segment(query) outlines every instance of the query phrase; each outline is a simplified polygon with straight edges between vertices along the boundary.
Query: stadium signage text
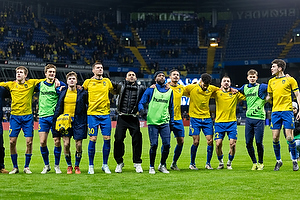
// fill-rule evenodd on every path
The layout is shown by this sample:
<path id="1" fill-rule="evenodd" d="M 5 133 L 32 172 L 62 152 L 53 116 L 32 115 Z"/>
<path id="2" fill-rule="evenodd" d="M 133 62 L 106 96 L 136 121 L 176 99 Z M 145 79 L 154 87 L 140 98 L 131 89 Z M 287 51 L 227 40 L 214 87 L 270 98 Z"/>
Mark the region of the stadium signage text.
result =
<path id="1" fill-rule="evenodd" d="M 150 15 L 155 16 L 159 16 L 159 20 L 162 21 L 189 21 L 194 18 L 194 14 L 186 13 L 137 13 L 137 16 L 132 15 L 132 19 L 138 18 L 136 19 L 139 20 L 145 20 L 146 18 L 146 16 Z"/>
<path id="2" fill-rule="evenodd" d="M 236 13 L 238 19 L 252 19 L 269 18 L 286 17 L 296 16 L 296 10 L 295 8 L 291 8 L 289 9 L 273 9 L 263 10 L 245 11 L 239 11 Z"/>

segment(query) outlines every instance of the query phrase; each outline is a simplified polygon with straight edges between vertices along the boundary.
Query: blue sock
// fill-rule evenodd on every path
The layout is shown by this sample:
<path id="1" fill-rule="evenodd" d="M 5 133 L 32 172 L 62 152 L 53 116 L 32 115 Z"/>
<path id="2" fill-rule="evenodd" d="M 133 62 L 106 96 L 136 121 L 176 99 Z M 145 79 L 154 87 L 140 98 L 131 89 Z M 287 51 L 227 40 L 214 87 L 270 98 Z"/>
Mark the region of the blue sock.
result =
<path id="1" fill-rule="evenodd" d="M 228 160 L 231 161 L 233 161 L 234 157 L 234 155 L 230 155 L 229 153 L 228 158 Z"/>
<path id="2" fill-rule="evenodd" d="M 18 154 L 11 154 L 11 157 L 14 168 L 18 168 L 18 165 L 17 160 Z"/>
<path id="3" fill-rule="evenodd" d="M 218 155 L 218 159 L 220 162 L 223 158 L 223 155 L 219 156 Z"/>
<path id="4" fill-rule="evenodd" d="M 288 144 L 289 142 L 289 147 L 291 152 L 292 158 L 292 160 L 296 160 L 297 158 L 297 156 L 296 143 L 294 138 L 293 141 L 289 141 Z"/>
<path id="5" fill-rule="evenodd" d="M 89 165 L 94 165 L 93 160 L 94 162 L 95 150 L 95 144 L 97 143 L 90 140 L 89 142 L 88 149 L 89 161 Z"/>
<path id="6" fill-rule="evenodd" d="M 71 159 L 71 155 L 69 154 L 65 154 L 65 159 L 67 163 L 68 166 L 72 166 Z"/>
<path id="7" fill-rule="evenodd" d="M 45 165 L 49 165 L 49 152 L 47 146 L 43 147 L 40 147 L 40 149 L 43 159 Z"/>
<path id="8" fill-rule="evenodd" d="M 110 151 L 110 139 L 108 140 L 104 140 L 103 148 L 102 152 L 103 150 L 103 164 L 107 164 Z"/>
<path id="9" fill-rule="evenodd" d="M 75 157 L 75 166 L 79 166 L 82 156 L 82 152 L 76 152 Z"/>
<path id="10" fill-rule="evenodd" d="M 193 164 L 195 164 L 195 159 L 197 151 L 198 146 L 192 145 L 191 148 L 191 164 L 190 162 L 191 166 Z"/>
<path id="11" fill-rule="evenodd" d="M 280 142 L 278 141 L 279 142 L 274 142 L 273 140 L 273 145 L 274 151 L 276 158 L 276 160 L 280 160 L 281 159 L 280 146 Z"/>
<path id="12" fill-rule="evenodd" d="M 207 160 L 206 164 L 210 164 L 210 162 L 212 158 L 213 152 L 213 146 L 209 146 L 208 144 L 207 149 Z"/>
<path id="13" fill-rule="evenodd" d="M 25 164 L 24 168 L 29 167 L 29 166 L 31 159 L 32 154 L 25 154 Z"/>
<path id="14" fill-rule="evenodd" d="M 175 148 L 174 153 L 173 162 L 176 163 L 180 156 L 182 151 L 183 145 L 179 146 L 178 143 Z"/>
<path id="15" fill-rule="evenodd" d="M 62 149 L 61 146 L 57 147 L 55 145 L 54 149 L 55 163 L 55 165 L 59 165 L 60 161 L 61 153 Z"/>

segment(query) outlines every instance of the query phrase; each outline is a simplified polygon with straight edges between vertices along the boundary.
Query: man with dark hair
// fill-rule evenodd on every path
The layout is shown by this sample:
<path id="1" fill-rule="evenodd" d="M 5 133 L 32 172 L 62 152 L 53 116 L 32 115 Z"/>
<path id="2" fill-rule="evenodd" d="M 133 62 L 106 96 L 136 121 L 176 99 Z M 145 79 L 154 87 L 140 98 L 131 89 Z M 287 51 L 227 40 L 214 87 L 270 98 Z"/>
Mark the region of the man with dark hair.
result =
<path id="1" fill-rule="evenodd" d="M 67 83 L 68 87 L 63 89 L 60 95 L 58 100 L 53 118 L 53 125 L 52 129 L 53 131 L 53 135 L 58 136 L 63 138 L 65 158 L 68 166 L 67 170 L 67 174 L 72 174 L 73 169 L 71 160 L 70 145 L 70 138 L 73 137 L 75 141 L 76 146 L 75 161 L 75 174 L 81 174 L 79 166 L 82 156 L 82 140 L 87 138 L 87 91 L 80 89 L 76 88 L 77 80 L 77 74 L 73 71 L 66 74 Z M 71 118 L 71 126 L 72 127 L 60 130 L 57 130 L 62 123 L 57 120 L 61 115 L 65 115 L 68 119 Z"/>
<path id="2" fill-rule="evenodd" d="M 296 145 L 295 140 L 293 136 L 294 123 L 294 119 L 292 109 L 292 102 L 291 91 L 295 94 L 298 104 L 300 103 L 300 98 L 298 84 L 294 78 L 285 76 L 284 71 L 286 67 L 286 62 L 280 59 L 276 59 L 272 61 L 271 73 L 276 77 L 269 80 L 268 85 L 268 90 L 269 96 L 267 96 L 266 100 L 272 98 L 273 104 L 272 111 L 271 124 L 270 128 L 272 129 L 273 139 L 273 146 L 277 162 L 275 166 L 274 171 L 278 171 L 282 165 L 281 155 L 280 150 L 280 144 L 279 140 L 280 136 L 280 131 L 283 124 L 284 126 L 287 140 L 289 144 L 289 148 L 291 152 L 293 165 L 293 170 L 298 172 L 299 168 L 297 161 L 296 152 Z M 295 118 L 299 120 L 300 116 L 299 112 Z"/>
<path id="3" fill-rule="evenodd" d="M 103 156 L 103 161 L 102 170 L 107 174 L 112 174 L 108 166 L 108 161 L 110 150 L 111 130 L 110 107 L 109 92 L 114 90 L 113 85 L 109 79 L 103 77 L 103 66 L 101 62 L 97 62 L 92 65 L 92 71 L 94 75 L 92 79 L 86 79 L 83 84 L 83 88 L 88 91 L 88 112 L 87 110 L 88 118 L 88 128 L 90 139 L 88 147 L 89 161 L 89 174 L 94 174 L 94 159 L 96 150 L 95 150 L 98 133 L 98 126 L 100 126 L 101 132 L 104 141 L 103 146 L 102 152 Z"/>
<path id="4" fill-rule="evenodd" d="M 224 76 L 221 81 L 221 89 L 217 91 L 213 96 L 216 102 L 216 111 L 215 130 L 216 152 L 219 161 L 219 165 L 217 169 L 223 169 L 224 167 L 223 156 L 222 145 L 226 132 L 230 141 L 230 150 L 228 156 L 227 169 L 232 170 L 232 162 L 234 158 L 236 149 L 237 134 L 237 126 L 236 111 L 237 103 L 240 101 L 245 100 L 245 96 L 240 93 L 233 94 L 230 87 L 232 82 L 228 76 Z"/>
<path id="5" fill-rule="evenodd" d="M 246 147 L 249 155 L 253 163 L 252 170 L 263 170 L 264 166 L 263 164 L 264 148 L 263 144 L 265 113 L 264 107 L 265 101 L 267 94 L 267 90 L 268 84 L 259 84 L 256 82 L 258 78 L 258 71 L 252 69 L 247 72 L 247 78 L 249 83 L 242 86 L 239 91 L 246 96 L 247 106 L 246 118 L 245 129 L 245 133 Z M 255 155 L 255 151 L 253 145 L 253 140 L 255 136 L 258 156 L 258 163 Z"/>
<path id="6" fill-rule="evenodd" d="M 9 98 L 10 96 L 8 90 L 7 91 L 4 87 L 0 87 L 0 115 L 1 119 L 0 124 L 0 173 L 8 174 L 9 172 L 9 171 L 5 169 L 4 160 L 5 155 L 5 151 L 3 137 L 3 128 L 2 124 L 3 114 L 3 109 L 4 98 Z"/>
<path id="7" fill-rule="evenodd" d="M 181 154 L 183 146 L 184 140 L 184 128 L 181 113 L 181 100 L 182 96 L 185 96 L 185 88 L 183 85 L 177 84 L 180 79 L 180 72 L 176 69 L 172 69 L 169 74 L 171 81 L 169 84 L 170 88 L 173 90 L 174 116 L 174 125 L 172 128 L 172 130 L 176 138 L 177 142 L 177 144 L 174 150 L 173 162 L 172 163 L 170 168 L 174 170 L 179 170 L 178 166 L 177 165 L 177 161 L 179 158 Z"/>
<path id="8" fill-rule="evenodd" d="M 123 160 L 124 152 L 124 141 L 126 134 L 127 129 L 129 129 L 130 134 L 132 137 L 133 161 L 135 169 L 138 174 L 143 172 L 141 165 L 142 161 L 141 157 L 142 149 L 142 134 L 140 130 L 140 125 L 139 120 L 137 115 L 138 109 L 138 104 L 146 88 L 142 85 L 138 85 L 136 80 L 137 80 L 136 74 L 132 71 L 129 71 L 126 76 L 125 80 L 119 83 L 115 89 L 118 95 L 117 106 L 119 115 L 118 116 L 116 128 L 114 138 L 115 136 L 114 147 L 114 157 L 117 163 L 115 171 L 117 173 L 121 173 L 124 165 Z"/>
<path id="9" fill-rule="evenodd" d="M 191 160 L 190 164 L 189 169 L 194 170 L 198 170 L 195 164 L 195 160 L 198 146 L 199 146 L 201 128 L 207 140 L 207 159 L 205 167 L 207 169 L 212 169 L 210 162 L 212 157 L 213 151 L 213 123 L 210 115 L 209 108 L 209 101 L 211 97 L 219 88 L 212 85 L 210 85 L 212 79 L 210 75 L 206 73 L 201 75 L 201 81 L 197 84 L 191 84 L 185 87 L 185 92 L 190 99 L 189 112 L 190 118 L 190 124 L 189 135 L 193 137 L 193 143 L 191 147 Z"/>
<path id="10" fill-rule="evenodd" d="M 170 89 L 166 89 L 165 82 L 165 74 L 161 71 L 159 71 L 154 74 L 154 79 L 156 82 L 156 88 L 147 88 L 138 106 L 140 112 L 144 114 L 145 105 L 149 102 L 148 109 L 147 118 L 148 130 L 150 141 L 151 148 L 150 149 L 150 163 L 149 174 L 155 174 L 154 164 L 158 145 L 158 135 L 160 134 L 162 141 L 162 150 L 161 161 L 158 170 L 163 173 L 170 173 L 166 168 L 166 161 L 168 157 L 170 145 L 170 124 L 172 127 L 174 122 L 173 101 L 173 91 Z"/>

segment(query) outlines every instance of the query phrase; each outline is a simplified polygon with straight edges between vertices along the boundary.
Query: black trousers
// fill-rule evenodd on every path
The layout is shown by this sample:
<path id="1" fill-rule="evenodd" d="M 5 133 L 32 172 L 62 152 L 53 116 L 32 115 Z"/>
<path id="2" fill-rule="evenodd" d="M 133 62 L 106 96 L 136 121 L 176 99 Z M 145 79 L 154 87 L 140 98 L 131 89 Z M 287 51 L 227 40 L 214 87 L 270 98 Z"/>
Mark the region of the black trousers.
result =
<path id="1" fill-rule="evenodd" d="M 126 136 L 126 132 L 128 128 L 132 139 L 133 159 L 133 163 L 142 163 L 141 157 L 142 149 L 142 134 L 140 131 L 140 124 L 138 118 L 133 116 L 125 115 L 119 115 L 118 118 L 114 138 L 115 136 L 114 147 L 114 157 L 117 163 L 119 164 L 123 162 L 123 158 L 125 151 L 124 144 L 124 140 Z"/>

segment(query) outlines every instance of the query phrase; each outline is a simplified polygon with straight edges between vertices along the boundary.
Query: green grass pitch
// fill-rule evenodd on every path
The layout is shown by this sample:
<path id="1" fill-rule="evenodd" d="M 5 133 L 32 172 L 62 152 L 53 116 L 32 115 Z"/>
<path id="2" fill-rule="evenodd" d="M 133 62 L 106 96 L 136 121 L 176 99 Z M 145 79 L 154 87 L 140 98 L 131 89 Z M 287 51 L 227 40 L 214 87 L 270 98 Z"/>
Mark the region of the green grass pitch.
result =
<path id="1" fill-rule="evenodd" d="M 192 142 L 192 137 L 185 136 L 185 142 L 182 154 L 178 162 L 181 171 L 170 171 L 170 175 L 158 172 L 154 175 L 148 174 L 149 162 L 149 142 L 147 129 L 142 127 L 143 139 L 142 166 L 145 172 L 141 174 L 136 173 L 133 167 L 132 158 L 131 138 L 128 133 L 125 142 L 125 152 L 124 161 L 125 165 L 121 174 L 114 173 L 116 165 L 113 155 L 113 138 L 111 142 L 112 146 L 108 164 L 113 174 L 108 175 L 101 171 L 102 161 L 102 148 L 103 140 L 99 137 L 96 147 L 95 166 L 95 175 L 88 175 L 88 157 L 87 153 L 88 139 L 83 142 L 83 157 L 80 166 L 82 174 L 76 174 L 66 175 L 67 166 L 63 154 L 62 154 L 60 167 L 64 174 L 55 174 L 54 169 L 53 141 L 51 137 L 48 138 L 48 146 L 50 153 L 50 162 L 52 169 L 49 173 L 44 175 L 40 174 L 44 165 L 40 153 L 38 133 L 34 133 L 33 154 L 30 166 L 33 174 L 29 175 L 23 173 L 25 146 L 25 140 L 21 133 L 17 143 L 18 161 L 21 172 L 15 175 L 0 174 L 0 199 L 115 199 L 277 199 L 281 198 L 292 199 L 297 199 L 299 195 L 296 189 L 299 182 L 299 172 L 292 171 L 292 163 L 289 157 L 287 143 L 281 134 L 281 149 L 283 165 L 279 172 L 273 171 L 275 160 L 272 144 L 272 135 L 269 127 L 265 127 L 264 145 L 265 151 L 264 164 L 266 168 L 262 171 L 251 171 L 252 164 L 245 147 L 244 126 L 238 126 L 237 152 L 232 165 L 233 170 L 205 170 L 206 152 L 206 142 L 202 133 L 196 159 L 196 164 L 199 169 L 198 171 L 192 171 L 188 169 L 190 158 L 190 149 Z M 6 169 L 11 170 L 12 166 L 10 157 L 8 131 L 4 132 L 6 152 L 5 163 Z M 167 168 L 171 164 L 176 141 L 172 134 L 170 154 L 167 163 Z M 224 157 L 224 162 L 227 162 L 229 146 L 229 142 L 226 138 L 223 145 Z M 211 162 L 213 168 L 219 166 L 215 151 Z M 74 162 L 75 145 L 73 140 L 71 145 L 72 163 Z M 160 158 L 160 148 L 159 146 L 155 165 L 157 169 Z M 188 128 L 186 128 L 186 136 L 188 133 Z"/>

